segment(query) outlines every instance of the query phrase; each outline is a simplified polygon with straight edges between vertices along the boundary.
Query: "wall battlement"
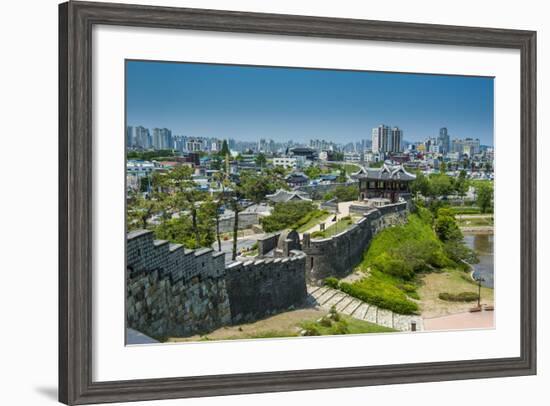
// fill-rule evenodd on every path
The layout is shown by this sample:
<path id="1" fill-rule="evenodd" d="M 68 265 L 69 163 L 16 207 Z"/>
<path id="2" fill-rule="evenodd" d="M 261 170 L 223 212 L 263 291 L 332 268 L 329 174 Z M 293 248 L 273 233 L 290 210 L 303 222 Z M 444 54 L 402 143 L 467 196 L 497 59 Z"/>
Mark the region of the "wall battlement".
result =
<path id="1" fill-rule="evenodd" d="M 329 276 L 342 277 L 350 273 L 357 264 L 359 264 L 365 251 L 376 233 L 389 226 L 402 223 L 406 220 L 407 208 L 407 203 L 403 202 L 378 208 L 367 208 L 363 214 L 363 218 L 343 232 L 325 239 L 312 239 L 310 235 L 306 233 L 303 237 L 302 248 L 307 257 L 306 266 L 307 281 L 315 283 Z"/>
<path id="2" fill-rule="evenodd" d="M 292 251 L 289 257 L 234 263 L 226 269 L 224 254 L 211 249 L 187 250 L 181 245 L 154 239 L 153 231 L 137 230 L 127 234 L 127 317 L 128 326 L 156 338 L 163 338 L 171 336 L 187 336 L 200 333 L 206 333 L 222 326 L 243 321 L 249 321 L 301 304 L 307 297 L 305 278 L 305 255 L 300 251 Z"/>
<path id="3" fill-rule="evenodd" d="M 226 269 L 226 280 L 228 293 L 231 306 L 231 315 L 234 322 L 249 321 L 302 304 L 307 298 L 305 275 L 305 254 L 300 251 L 292 251 L 289 257 L 268 258 L 252 261 L 231 263 Z"/>
<path id="4" fill-rule="evenodd" d="M 181 244 L 173 244 L 163 240 L 154 240 L 153 232 L 149 230 L 137 230 L 128 233 L 126 250 L 127 268 L 130 276 L 157 270 L 160 277 L 169 277 L 173 282 L 188 281 L 194 278 L 213 278 L 224 277 L 224 253 L 215 252 L 209 248 L 194 250 L 185 249 Z"/>
<path id="5" fill-rule="evenodd" d="M 129 326 L 154 337 L 182 336 L 205 332 L 231 322 L 230 310 L 224 275 L 224 257 L 211 249 L 187 250 L 180 244 L 174 244 L 161 240 L 154 240 L 152 231 L 138 230 L 127 234 L 127 321 Z"/>

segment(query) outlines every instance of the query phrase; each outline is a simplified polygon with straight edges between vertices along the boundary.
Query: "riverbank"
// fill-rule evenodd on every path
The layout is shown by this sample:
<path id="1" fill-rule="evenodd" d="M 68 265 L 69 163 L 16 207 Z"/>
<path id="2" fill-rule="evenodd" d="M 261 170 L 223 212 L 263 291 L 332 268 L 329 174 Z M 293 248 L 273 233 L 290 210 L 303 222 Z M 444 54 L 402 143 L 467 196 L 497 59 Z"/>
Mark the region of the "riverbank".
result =
<path id="1" fill-rule="evenodd" d="M 480 234 L 488 234 L 492 235 L 494 232 L 494 227 L 492 226 L 461 226 L 460 229 L 463 233 Z"/>

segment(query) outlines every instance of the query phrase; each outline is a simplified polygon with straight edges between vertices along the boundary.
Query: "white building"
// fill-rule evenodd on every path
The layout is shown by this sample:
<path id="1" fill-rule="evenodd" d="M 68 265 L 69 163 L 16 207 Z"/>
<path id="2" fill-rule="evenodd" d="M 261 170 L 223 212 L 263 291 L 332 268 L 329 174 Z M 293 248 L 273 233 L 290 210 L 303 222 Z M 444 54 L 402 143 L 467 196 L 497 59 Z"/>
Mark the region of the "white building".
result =
<path id="1" fill-rule="evenodd" d="M 278 158 L 273 158 L 273 165 L 276 167 L 283 167 L 286 169 L 290 168 L 291 169 L 295 169 L 297 166 L 297 158 L 293 157 L 276 157 Z"/>

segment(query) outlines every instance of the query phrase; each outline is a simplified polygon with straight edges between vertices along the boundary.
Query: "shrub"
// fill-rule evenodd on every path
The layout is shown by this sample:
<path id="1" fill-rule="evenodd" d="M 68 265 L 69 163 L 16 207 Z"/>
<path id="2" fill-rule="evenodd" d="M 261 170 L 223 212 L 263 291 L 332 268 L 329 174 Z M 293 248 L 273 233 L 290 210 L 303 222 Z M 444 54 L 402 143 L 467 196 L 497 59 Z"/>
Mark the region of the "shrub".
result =
<path id="1" fill-rule="evenodd" d="M 325 235 L 323 231 L 316 231 L 312 233 L 311 234 L 311 238 L 324 238 L 324 234 Z"/>
<path id="2" fill-rule="evenodd" d="M 288 202 L 276 204 L 271 215 L 260 219 L 263 229 L 267 232 L 273 232 L 294 226 L 297 222 L 312 212 L 318 211 L 311 201 L 290 201 Z"/>
<path id="3" fill-rule="evenodd" d="M 379 269 L 385 273 L 399 278 L 407 280 L 411 279 L 415 275 L 411 266 L 401 259 L 396 259 L 386 256 L 381 259 L 378 263 Z"/>
<path id="4" fill-rule="evenodd" d="M 469 302 L 478 300 L 478 294 L 474 292 L 463 292 L 456 294 L 454 294 L 446 292 L 443 292 L 438 295 L 439 299 L 447 301 L 460 302 Z"/>
<path id="5" fill-rule="evenodd" d="M 417 291 L 416 290 L 416 286 L 414 284 L 408 283 L 406 283 L 401 286 L 402 290 L 403 290 L 408 293 Z"/>
<path id="6" fill-rule="evenodd" d="M 321 335 L 319 329 L 313 324 L 312 324 L 305 327 L 303 335 L 306 336 L 317 336 Z"/>
<path id="7" fill-rule="evenodd" d="M 339 281 L 337 278 L 332 277 L 328 277 L 324 279 L 324 285 L 334 289 L 338 289 Z"/>
<path id="8" fill-rule="evenodd" d="M 406 295 L 398 288 L 389 284 L 385 284 L 379 281 L 373 281 L 372 276 L 365 280 L 351 284 L 344 282 L 340 282 L 340 289 L 344 292 L 365 302 L 402 314 L 415 314 L 419 309 L 417 304 L 407 299 Z"/>
<path id="9" fill-rule="evenodd" d="M 341 321 L 335 324 L 332 328 L 332 329 L 333 334 L 344 335 L 342 334 L 347 334 L 349 333 L 348 324 L 345 320 L 341 320 Z"/>
<path id="10" fill-rule="evenodd" d="M 340 321 L 341 318 L 339 314 L 336 310 L 336 308 L 333 304 L 333 307 L 332 305 L 329 312 L 329 316 L 332 320 L 336 321 Z"/>
<path id="11" fill-rule="evenodd" d="M 350 186 L 338 186 L 334 192 L 333 195 L 338 198 L 338 200 L 342 202 L 347 201 L 353 201 L 358 199 L 359 193 L 359 189 L 357 185 L 352 185 Z"/>
<path id="12" fill-rule="evenodd" d="M 332 322 L 330 318 L 328 317 L 323 317 L 319 322 L 320 325 L 324 327 L 330 327 L 332 326 Z"/>

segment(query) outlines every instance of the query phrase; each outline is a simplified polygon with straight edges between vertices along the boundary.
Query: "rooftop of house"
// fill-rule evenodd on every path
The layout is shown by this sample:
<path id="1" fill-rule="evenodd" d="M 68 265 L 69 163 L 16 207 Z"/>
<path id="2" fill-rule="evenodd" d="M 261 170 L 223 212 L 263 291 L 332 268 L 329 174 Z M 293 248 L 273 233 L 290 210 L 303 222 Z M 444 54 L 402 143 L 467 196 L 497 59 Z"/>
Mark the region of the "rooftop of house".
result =
<path id="1" fill-rule="evenodd" d="M 392 180 L 411 181 L 417 178 L 415 175 L 408 172 L 405 169 L 402 165 L 397 165 L 386 162 L 381 168 L 366 168 L 364 173 L 361 174 L 357 177 L 360 179 L 377 180 Z"/>
<path id="2" fill-rule="evenodd" d="M 266 196 L 267 199 L 272 202 L 277 203 L 287 202 L 291 200 L 298 200 L 311 201 L 306 192 L 296 191 L 287 191 L 283 189 L 279 189 L 276 193 Z"/>

